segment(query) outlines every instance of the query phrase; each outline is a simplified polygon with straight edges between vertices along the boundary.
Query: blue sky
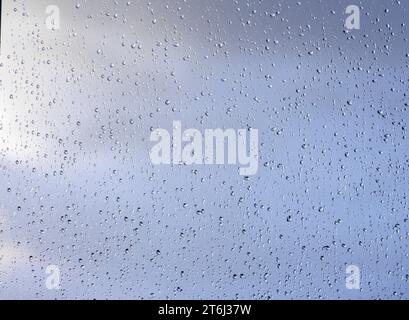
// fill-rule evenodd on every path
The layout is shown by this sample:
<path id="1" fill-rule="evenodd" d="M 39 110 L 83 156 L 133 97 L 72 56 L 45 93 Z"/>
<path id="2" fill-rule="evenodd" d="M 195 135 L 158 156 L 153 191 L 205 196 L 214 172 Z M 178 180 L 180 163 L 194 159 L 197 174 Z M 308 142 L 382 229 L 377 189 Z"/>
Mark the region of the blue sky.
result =
<path id="1" fill-rule="evenodd" d="M 351 1 L 129 1 L 53 1 L 60 8 L 61 28 L 52 32 L 44 26 L 46 1 L 4 1 L 0 79 L 0 298 L 149 299 L 321 299 L 347 298 L 360 299 L 408 299 L 408 149 L 407 134 L 409 50 L 407 36 L 408 4 L 403 1 L 356 1 L 361 8 L 361 30 L 345 31 L 345 9 Z M 186 128 L 258 128 L 260 156 L 258 174 L 247 178 L 239 175 L 237 166 L 152 166 L 149 157 L 149 133 L 156 128 L 171 128 L 173 121 L 181 121 Z M 361 271 L 361 290 L 349 290 L 345 288 L 346 265 L 358 265 Z M 47 290 L 45 268 L 50 264 L 61 267 L 61 290 Z"/>

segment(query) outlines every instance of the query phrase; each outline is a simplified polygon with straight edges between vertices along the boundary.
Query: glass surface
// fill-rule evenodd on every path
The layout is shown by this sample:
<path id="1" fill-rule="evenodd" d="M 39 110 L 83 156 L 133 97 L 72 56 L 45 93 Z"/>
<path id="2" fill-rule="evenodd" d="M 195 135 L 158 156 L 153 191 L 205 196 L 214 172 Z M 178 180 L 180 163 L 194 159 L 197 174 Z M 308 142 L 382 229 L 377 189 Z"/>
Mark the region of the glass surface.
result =
<path id="1" fill-rule="evenodd" d="M 408 117 L 409 59 L 408 31 L 409 1 L 365 0 L 236 1 L 232 0 L 138 1 L 105 0 L 47 1 L 3 0 L 0 70 L 0 299 L 13 299 L 409 299 Z M 174 141 L 186 138 L 183 131 L 194 128 L 199 140 L 180 160 L 172 148 L 171 164 L 156 164 L 151 155 L 156 142 L 151 139 L 159 128 Z M 231 130 L 232 140 L 225 139 L 219 164 L 210 164 L 205 151 L 206 131 L 216 129 Z M 246 154 L 250 154 L 249 133 L 257 133 L 256 174 L 239 171 L 247 166 L 239 160 L 240 133 L 247 137 Z M 187 163 L 189 157 L 197 159 L 195 164 Z M 181 140 L 183 148 L 190 142 Z"/>

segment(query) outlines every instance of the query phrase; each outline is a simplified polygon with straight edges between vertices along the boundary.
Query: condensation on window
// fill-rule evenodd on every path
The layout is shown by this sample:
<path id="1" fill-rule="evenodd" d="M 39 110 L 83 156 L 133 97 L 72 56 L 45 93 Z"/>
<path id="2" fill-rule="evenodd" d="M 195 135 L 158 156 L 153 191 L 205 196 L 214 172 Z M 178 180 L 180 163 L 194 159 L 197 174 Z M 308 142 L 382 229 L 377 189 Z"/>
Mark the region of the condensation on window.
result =
<path id="1" fill-rule="evenodd" d="M 408 75 L 409 61 L 408 30 L 409 2 L 392 0 L 282 1 L 201 0 L 169 1 L 115 1 L 111 0 L 45 1 L 3 0 L 0 71 L 0 298 L 7 299 L 351 299 L 409 299 L 408 122 Z M 222 134 L 220 149 L 209 151 L 209 133 Z M 151 157 L 159 140 L 161 149 L 156 160 Z M 250 135 L 256 138 L 251 149 Z"/>

